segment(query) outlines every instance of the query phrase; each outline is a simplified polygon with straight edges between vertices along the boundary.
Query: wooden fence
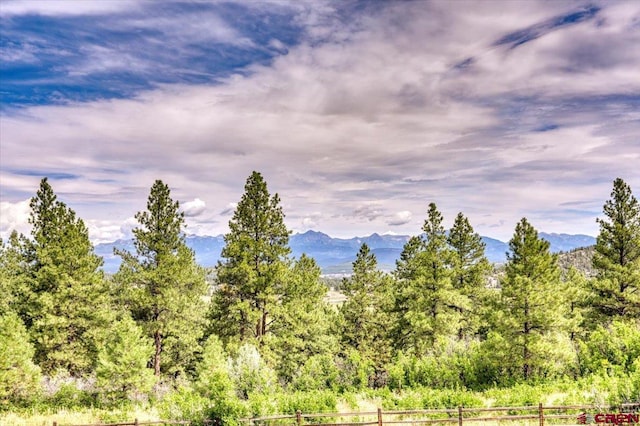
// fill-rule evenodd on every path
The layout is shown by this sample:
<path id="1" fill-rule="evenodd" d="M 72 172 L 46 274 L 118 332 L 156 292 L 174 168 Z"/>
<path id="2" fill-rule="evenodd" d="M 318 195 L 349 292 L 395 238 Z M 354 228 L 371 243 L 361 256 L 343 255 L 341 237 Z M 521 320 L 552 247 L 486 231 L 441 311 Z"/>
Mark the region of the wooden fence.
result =
<path id="1" fill-rule="evenodd" d="M 137 426 L 156 425 L 160 426 L 179 425 L 189 425 L 192 423 L 189 421 L 179 421 L 173 420 L 155 421 L 141 422 L 136 419 L 131 422 L 123 422 L 103 424 L 87 424 L 75 425 L 59 424 L 55 421 L 53 421 L 53 426 Z"/>
<path id="2" fill-rule="evenodd" d="M 479 423 L 513 421 L 544 426 L 545 422 L 556 424 L 579 424 L 579 414 L 587 412 L 605 413 L 636 412 L 640 411 L 640 402 L 611 407 L 602 407 L 591 405 L 552 406 L 531 406 L 509 407 L 473 408 L 459 407 L 455 409 L 444 409 L 385 411 L 379 408 L 375 411 L 365 412 L 304 414 L 298 411 L 295 415 L 282 415 L 240 419 L 246 426 L 282 426 L 286 425 L 301 426 L 367 426 L 400 425 L 416 425 L 456 423 L 461 426 L 465 423 Z M 638 418 L 635 414 L 630 420 Z"/>
<path id="3" fill-rule="evenodd" d="M 418 425 L 456 423 L 461 426 L 465 423 L 473 423 L 516 421 L 543 426 L 547 423 L 558 424 L 579 424 L 578 417 L 581 413 L 593 412 L 602 413 L 640 413 L 640 402 L 624 404 L 618 406 L 606 407 L 589 405 L 553 406 L 533 406 L 474 408 L 459 407 L 455 409 L 441 409 L 385 411 L 379 408 L 375 411 L 365 412 L 304 414 L 299 411 L 292 415 L 282 415 L 239 419 L 246 426 L 371 426 L 396 425 Z M 134 421 L 104 424 L 67 425 L 53 422 L 53 426 L 153 426 L 190 425 L 191 421 L 166 420 L 162 421 L 140 422 L 136 419 Z M 624 423 L 639 424 L 639 414 L 627 419 Z M 210 426 L 217 426 L 217 422 L 210 420 L 198 422 Z"/>

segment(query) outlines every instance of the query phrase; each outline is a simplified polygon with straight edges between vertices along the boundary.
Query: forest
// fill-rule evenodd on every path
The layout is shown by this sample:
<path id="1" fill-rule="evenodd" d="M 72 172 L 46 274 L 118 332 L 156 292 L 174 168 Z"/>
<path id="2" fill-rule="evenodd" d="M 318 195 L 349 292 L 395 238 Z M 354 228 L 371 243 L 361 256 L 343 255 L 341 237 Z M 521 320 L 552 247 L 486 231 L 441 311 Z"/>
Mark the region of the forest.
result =
<path id="1" fill-rule="evenodd" d="M 319 268 L 312 257 L 292 258 L 288 244 L 290 235 L 278 193 L 271 194 L 261 173 L 253 172 L 248 178 L 226 233 L 222 259 L 212 273 L 196 264 L 194 254 L 185 244 L 185 219 L 167 184 L 157 179 L 150 190 L 145 210 L 136 213 L 137 227 L 133 230 L 135 251 L 117 251 L 123 262 L 115 275 L 104 274 L 83 220 L 58 197 L 45 177 L 30 202 L 31 235 L 12 234 L 0 249 L 0 423 L 65 410 L 84 422 L 131 419 L 133 414 L 166 419 L 214 420 L 233 425 L 242 417 L 278 413 L 334 411 L 370 403 L 389 408 L 426 408 L 537 403 L 555 394 L 557 403 L 609 404 L 640 401 L 640 207 L 629 185 L 617 178 L 598 222 L 599 231 L 591 262 L 595 276 L 586 276 L 576 268 L 564 268 L 526 217 L 519 220 L 509 244 L 506 264 L 497 284 L 487 285 L 494 266 L 485 258 L 483 242 L 463 213 L 458 214 L 448 230 L 435 203 L 429 204 L 422 229 L 407 242 L 393 272 L 382 273 L 371 250 L 363 244 L 353 264 L 353 275 L 342 279 L 343 304 L 329 304 Z"/>

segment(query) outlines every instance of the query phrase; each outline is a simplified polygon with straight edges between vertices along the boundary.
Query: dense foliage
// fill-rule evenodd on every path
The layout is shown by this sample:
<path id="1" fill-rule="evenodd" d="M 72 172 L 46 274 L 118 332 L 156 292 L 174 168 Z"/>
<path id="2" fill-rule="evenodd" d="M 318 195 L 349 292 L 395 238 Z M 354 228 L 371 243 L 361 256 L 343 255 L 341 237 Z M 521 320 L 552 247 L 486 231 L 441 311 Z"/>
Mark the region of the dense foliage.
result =
<path id="1" fill-rule="evenodd" d="M 104 277 L 83 221 L 57 197 L 46 178 L 31 201 L 31 237 L 14 233 L 0 248 L 0 411 L 18 410 L 22 407 L 127 407 L 150 403 L 161 417 L 200 421 L 210 417 L 229 424 L 244 416 L 301 410 L 311 412 L 336 410 L 338 403 L 357 406 L 356 393 L 378 401 L 386 408 L 426 408 L 483 404 L 490 399 L 501 405 L 536 403 L 561 388 L 567 402 L 622 402 L 640 399 L 640 208 L 628 184 L 616 178 L 610 200 L 606 201 L 593 257 L 594 277 L 563 266 L 525 217 L 517 225 L 509 245 L 508 260 L 497 286 L 488 286 L 491 269 L 481 239 L 462 212 L 446 230 L 443 217 L 434 203 L 429 204 L 422 232 L 409 240 L 392 274 L 379 271 L 374 253 L 363 244 L 353 264 L 353 273 L 339 284 L 347 300 L 339 306 L 329 304 L 318 265 L 309 256 L 290 257 L 289 234 L 278 194 L 271 195 L 261 174 L 251 173 L 230 224 L 222 259 L 207 289 L 205 273 L 184 243 L 184 216 L 166 184 L 157 180 L 151 188 L 146 210 L 135 215 L 139 225 L 134 231 L 135 252 L 117 252 L 124 260 L 116 276 Z"/>

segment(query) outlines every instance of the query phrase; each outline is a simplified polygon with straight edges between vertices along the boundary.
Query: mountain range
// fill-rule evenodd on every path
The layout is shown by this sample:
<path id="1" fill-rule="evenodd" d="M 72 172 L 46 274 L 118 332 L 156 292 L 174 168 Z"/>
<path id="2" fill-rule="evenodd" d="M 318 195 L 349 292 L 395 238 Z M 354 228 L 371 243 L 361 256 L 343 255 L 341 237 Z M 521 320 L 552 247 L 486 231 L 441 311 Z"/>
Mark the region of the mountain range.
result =
<path id="1" fill-rule="evenodd" d="M 392 270 L 404 246 L 411 236 L 403 235 L 381 235 L 376 233 L 365 237 L 355 237 L 347 239 L 333 238 L 321 232 L 309 230 L 308 232 L 291 235 L 289 244 L 293 256 L 298 258 L 304 253 L 314 258 L 325 274 L 343 274 L 351 272 L 351 266 L 361 245 L 365 242 L 376 256 L 380 269 L 385 270 Z M 215 266 L 220 258 L 220 254 L 224 244 L 224 236 L 206 236 L 190 235 L 185 237 L 187 246 L 194 250 L 197 263 L 206 267 Z M 582 235 L 548 233 L 540 232 L 538 236 L 550 242 L 550 250 L 555 253 L 569 251 L 577 248 L 592 246 L 596 240 L 593 236 Z M 119 240 L 109 243 L 102 243 L 95 246 L 95 253 L 105 258 L 103 269 L 108 273 L 113 273 L 117 271 L 120 264 L 120 257 L 113 254 L 114 248 L 135 252 L 133 240 Z M 502 263 L 506 261 L 506 253 L 509 249 L 508 243 L 495 239 L 483 236 L 482 239 L 486 246 L 485 253 L 488 259 L 494 263 Z"/>

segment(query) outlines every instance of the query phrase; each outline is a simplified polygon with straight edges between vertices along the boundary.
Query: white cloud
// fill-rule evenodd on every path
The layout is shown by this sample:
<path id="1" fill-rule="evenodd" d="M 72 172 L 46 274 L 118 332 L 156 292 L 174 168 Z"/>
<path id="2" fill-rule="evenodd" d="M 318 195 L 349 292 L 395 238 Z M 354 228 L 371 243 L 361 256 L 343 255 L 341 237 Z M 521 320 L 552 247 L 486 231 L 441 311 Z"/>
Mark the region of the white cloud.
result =
<path id="1" fill-rule="evenodd" d="M 182 210 L 186 217 L 192 217 L 201 215 L 205 211 L 206 207 L 206 203 L 198 197 L 193 200 L 182 204 Z"/>
<path id="2" fill-rule="evenodd" d="M 122 222 L 120 226 L 120 239 L 129 239 L 134 238 L 133 229 L 140 227 L 140 225 L 137 220 L 133 217 L 129 217 Z"/>
<path id="3" fill-rule="evenodd" d="M 225 233 L 227 223 L 219 217 L 232 215 L 242 194 L 244 181 L 253 169 L 263 173 L 271 191 L 280 193 L 290 227 L 314 227 L 336 236 L 365 235 L 393 225 L 398 233 L 420 233 L 412 224 L 412 212 L 424 212 L 433 200 L 449 222 L 462 210 L 479 232 L 508 237 L 521 216 L 535 217 L 540 230 L 595 233 L 594 209 L 550 219 L 561 203 L 585 199 L 597 207 L 608 197 L 612 180 L 620 175 L 638 192 L 637 161 L 639 157 L 637 109 L 624 97 L 640 92 L 640 54 L 629 47 L 640 41 L 627 16 L 638 16 L 638 5 L 604 7 L 604 25 L 586 22 L 552 32 L 513 49 L 491 45 L 504 35 L 566 13 L 573 5 L 562 2 L 396 2 L 381 6 L 381 12 L 355 16 L 349 25 L 331 18 L 331 6 L 323 5 L 321 12 L 305 10 L 298 18 L 312 42 L 303 42 L 269 64 L 253 66 L 214 85 L 165 85 L 130 99 L 30 108 L 1 120 L 3 169 L 50 171 L 74 170 L 79 179 L 56 182 L 56 186 L 71 202 L 111 202 L 110 210 L 87 206 L 84 211 L 95 221 L 109 220 L 115 210 L 123 218 L 141 209 L 152 180 L 163 179 L 172 189 L 172 194 L 199 215 L 189 222 L 189 232 Z M 22 199 L 34 179 L 13 176 L 2 184 L 12 191 L 12 202 Z M 207 36 L 226 40 L 233 35 L 224 31 Z M 606 66 L 597 66 L 610 49 L 612 61 Z M 456 69 L 454 65 L 472 57 L 468 68 Z M 550 123 L 558 128 L 544 132 L 535 130 Z M 593 58 L 580 54 L 593 46 Z M 129 224 L 120 230 L 123 236 L 131 232 Z M 220 213 L 207 218 L 205 210 Z"/>
<path id="4" fill-rule="evenodd" d="M 122 222 L 115 220 L 97 220 L 89 219 L 85 221 L 89 234 L 90 239 L 94 245 L 107 242 L 111 242 L 126 238 L 122 228 L 126 226 Z M 133 227 L 133 226 L 127 229 L 129 238 L 131 235 L 130 231 Z"/>
<path id="5" fill-rule="evenodd" d="M 403 225 L 409 223 L 412 219 L 412 213 L 409 211 L 400 211 L 395 214 L 387 223 L 390 226 L 396 226 Z"/>
<path id="6" fill-rule="evenodd" d="M 3 0 L 0 10 L 0 16 L 5 15 L 37 14 L 44 15 L 70 15 L 93 14 L 111 13 L 124 10 L 129 10 L 139 2 L 132 0 L 111 0 L 89 1 L 67 0 Z"/>
<path id="7" fill-rule="evenodd" d="M 16 202 L 8 202 L 4 201 L 0 202 L 0 237 L 5 242 L 13 230 L 26 235 L 30 234 L 31 226 L 28 221 L 30 213 L 30 199 Z"/>

